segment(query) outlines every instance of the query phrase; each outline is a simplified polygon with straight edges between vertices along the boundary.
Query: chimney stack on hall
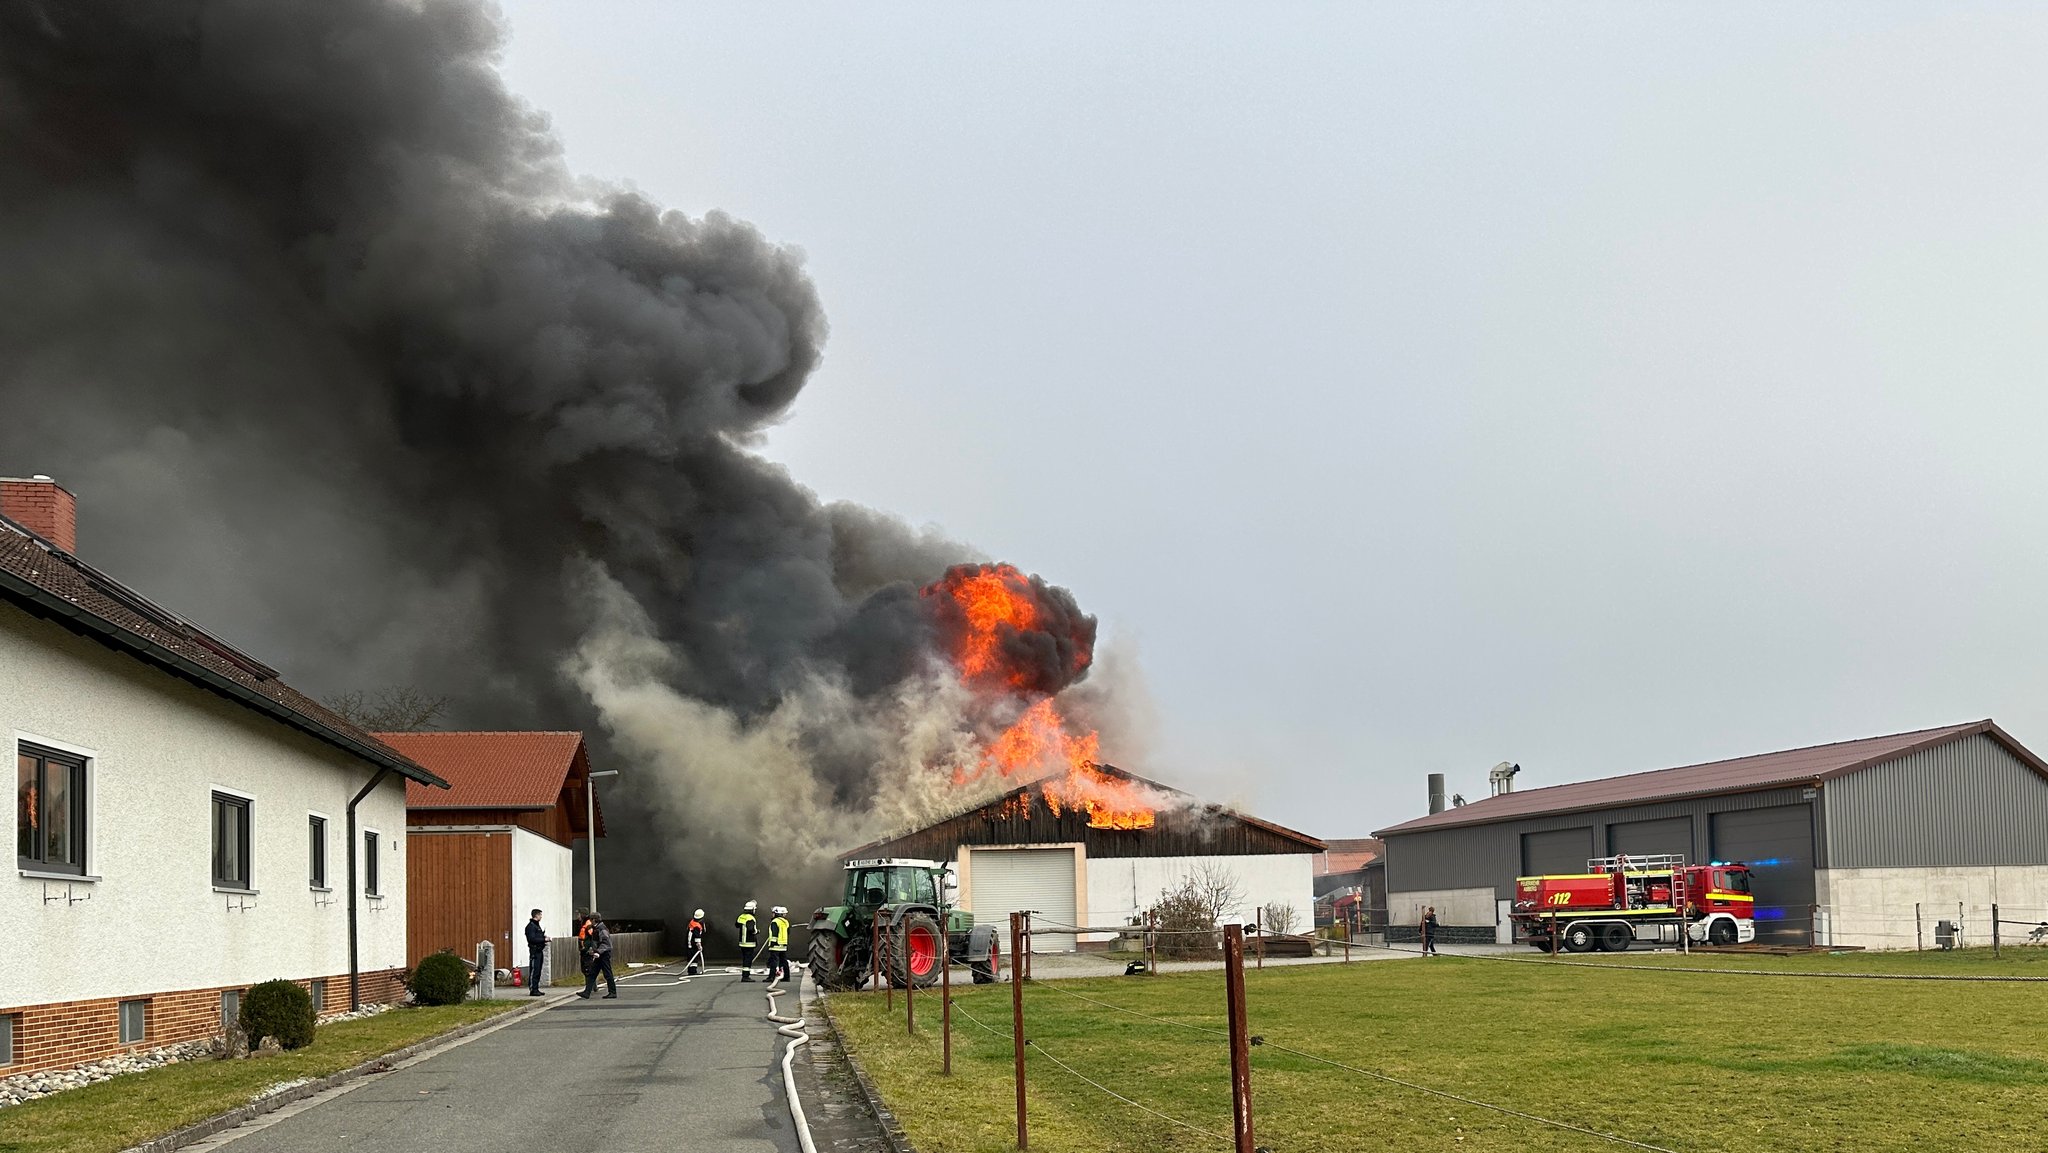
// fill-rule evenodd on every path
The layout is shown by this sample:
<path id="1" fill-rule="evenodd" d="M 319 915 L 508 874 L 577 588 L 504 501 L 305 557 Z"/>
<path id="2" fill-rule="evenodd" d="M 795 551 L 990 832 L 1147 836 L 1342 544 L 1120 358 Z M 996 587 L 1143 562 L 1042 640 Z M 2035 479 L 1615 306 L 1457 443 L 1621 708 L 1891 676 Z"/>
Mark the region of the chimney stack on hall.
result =
<path id="1" fill-rule="evenodd" d="M 1429 814 L 1442 813 L 1446 807 L 1445 793 L 1446 789 L 1446 776 L 1442 773 L 1430 773 L 1428 776 Z"/>
<path id="2" fill-rule="evenodd" d="M 25 478 L 0 478 L 0 516 L 5 516 L 67 553 L 76 553 L 76 501 L 74 495 L 45 474 Z"/>

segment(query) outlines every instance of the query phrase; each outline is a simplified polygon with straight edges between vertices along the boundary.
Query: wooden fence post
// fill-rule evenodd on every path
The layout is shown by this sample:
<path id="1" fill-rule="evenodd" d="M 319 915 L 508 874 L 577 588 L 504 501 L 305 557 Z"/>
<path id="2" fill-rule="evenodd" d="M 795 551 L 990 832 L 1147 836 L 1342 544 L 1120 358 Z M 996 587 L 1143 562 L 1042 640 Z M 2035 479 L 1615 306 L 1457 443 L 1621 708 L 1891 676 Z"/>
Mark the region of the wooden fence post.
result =
<path id="1" fill-rule="evenodd" d="M 1249 1056 L 1249 1039 L 1245 999 L 1242 926 L 1234 923 L 1226 927 L 1224 937 L 1226 987 L 1231 1065 L 1231 1079 L 1235 1153 L 1257 1153 L 1253 1129 Z"/>
<path id="2" fill-rule="evenodd" d="M 2000 948 L 2001 941 L 1999 919 L 1999 906 L 1995 902 L 1991 905 L 1992 927 L 1992 940 L 1994 948 L 1994 958 L 2001 957 Z"/>
<path id="3" fill-rule="evenodd" d="M 913 969 L 910 948 L 910 924 L 907 919 L 902 929 L 903 948 L 902 953 L 905 968 L 906 1014 L 907 1035 L 915 1036 L 914 997 L 916 975 Z"/>
<path id="4" fill-rule="evenodd" d="M 943 1073 L 949 1077 L 951 1073 L 950 992 L 950 951 L 949 948 L 943 958 L 941 981 L 942 1005 Z"/>
<path id="5" fill-rule="evenodd" d="M 1023 968 L 1013 961 L 1012 968 L 1013 1002 L 1013 1040 L 1017 1145 L 1018 1150 L 1028 1150 L 1028 1131 L 1027 1127 L 1025 1041 L 1023 1021 L 1023 983 L 1026 977 Z M 1024 914 L 1012 912 L 1011 917 L 1011 937 L 1013 956 L 1022 948 Z"/>

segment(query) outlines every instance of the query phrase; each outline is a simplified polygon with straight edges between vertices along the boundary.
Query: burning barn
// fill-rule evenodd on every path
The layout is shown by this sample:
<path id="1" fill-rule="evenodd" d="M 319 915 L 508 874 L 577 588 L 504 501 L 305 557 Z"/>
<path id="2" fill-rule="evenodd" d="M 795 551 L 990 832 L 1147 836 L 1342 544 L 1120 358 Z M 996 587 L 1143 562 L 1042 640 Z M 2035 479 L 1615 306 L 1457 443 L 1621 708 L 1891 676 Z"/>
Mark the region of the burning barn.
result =
<path id="1" fill-rule="evenodd" d="M 1306 929 L 1312 909 L 1315 861 L 1326 845 L 1316 838 L 1218 806 L 1106 765 L 1089 764 L 1057 776 L 1017 787 L 990 801 L 937 822 L 850 850 L 844 859 L 895 857 L 949 861 L 958 869 L 961 903 L 982 920 L 1005 920 L 1012 910 L 1033 910 L 1035 951 L 1065 951 L 1109 943 L 1116 927 L 1137 923 L 1165 891 L 1192 877 L 1232 888 L 1223 919 L 1250 923 L 1268 905 L 1293 909 L 1297 932 Z M 1045 926 L 1111 930 L 1082 933 L 1046 932 Z"/>

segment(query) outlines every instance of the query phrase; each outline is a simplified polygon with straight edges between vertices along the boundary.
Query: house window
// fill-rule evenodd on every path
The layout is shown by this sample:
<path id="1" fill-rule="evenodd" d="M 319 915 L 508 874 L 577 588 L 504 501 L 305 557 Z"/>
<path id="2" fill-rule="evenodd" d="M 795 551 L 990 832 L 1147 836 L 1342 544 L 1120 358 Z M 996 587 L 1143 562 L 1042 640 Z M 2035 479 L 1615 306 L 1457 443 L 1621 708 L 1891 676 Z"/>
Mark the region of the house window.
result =
<path id="1" fill-rule="evenodd" d="M 17 749 L 17 820 L 18 862 L 21 869 L 83 875 L 85 871 L 86 771 L 83 759 L 22 743 Z"/>
<path id="2" fill-rule="evenodd" d="M 143 1041 L 146 1035 L 147 1008 L 148 1002 L 144 1000 L 132 1000 L 119 1003 L 120 1044 L 131 1044 Z"/>
<path id="3" fill-rule="evenodd" d="M 221 1021 L 224 1029 L 237 1027 L 239 1022 L 240 990 L 224 990 L 221 994 Z"/>
<path id="4" fill-rule="evenodd" d="M 378 843 L 380 835 L 374 831 L 365 831 L 363 835 L 364 868 L 363 892 L 370 896 L 376 896 L 381 894 L 379 875 Z"/>
<path id="5" fill-rule="evenodd" d="M 216 887 L 247 889 L 251 887 L 251 802 L 246 798 L 215 792 L 212 796 L 213 883 Z"/>
<path id="6" fill-rule="evenodd" d="M 309 991 L 314 1010 L 317 1015 L 325 1012 L 326 994 L 326 981 L 322 979 L 315 979 L 310 982 Z"/>
<path id="7" fill-rule="evenodd" d="M 0 1015 L 0 1067 L 15 1063 L 14 1040 L 17 1015 Z"/>
<path id="8" fill-rule="evenodd" d="M 309 816 L 309 884 L 313 889 L 327 889 L 326 838 L 326 820 L 318 816 Z"/>

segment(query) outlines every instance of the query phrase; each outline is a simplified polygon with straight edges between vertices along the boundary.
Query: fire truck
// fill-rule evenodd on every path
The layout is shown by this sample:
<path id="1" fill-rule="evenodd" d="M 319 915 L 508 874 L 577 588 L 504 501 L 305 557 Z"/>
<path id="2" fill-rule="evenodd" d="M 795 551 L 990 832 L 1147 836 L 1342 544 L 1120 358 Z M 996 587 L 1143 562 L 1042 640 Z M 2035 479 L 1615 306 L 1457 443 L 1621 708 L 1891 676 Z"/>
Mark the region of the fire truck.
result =
<path id="1" fill-rule="evenodd" d="M 1519 877 L 1512 917 L 1524 942 L 1547 951 L 1624 951 L 1637 942 L 1675 946 L 1702 944 L 1722 946 L 1751 942 L 1756 938 L 1749 867 L 1732 861 L 1689 866 L 1681 855 L 1614 856 L 1589 860 L 1586 873 Z"/>

